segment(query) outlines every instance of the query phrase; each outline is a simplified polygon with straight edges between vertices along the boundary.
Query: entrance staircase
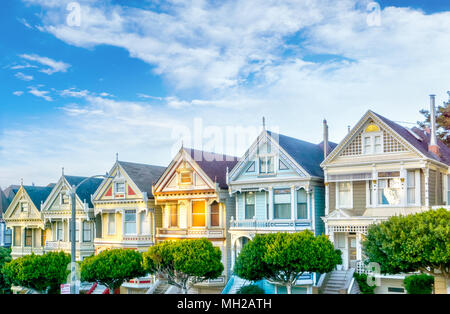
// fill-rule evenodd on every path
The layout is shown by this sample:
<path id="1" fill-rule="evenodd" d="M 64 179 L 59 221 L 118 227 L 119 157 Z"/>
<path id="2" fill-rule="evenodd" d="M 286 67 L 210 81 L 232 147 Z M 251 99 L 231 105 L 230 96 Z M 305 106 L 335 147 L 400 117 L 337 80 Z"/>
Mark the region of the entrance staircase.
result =
<path id="1" fill-rule="evenodd" d="M 358 294 L 360 293 L 358 285 L 353 276 L 355 269 L 350 269 L 348 270 L 335 270 L 331 272 L 324 275 L 325 276 L 320 285 L 319 289 L 319 293 L 326 294 Z"/>

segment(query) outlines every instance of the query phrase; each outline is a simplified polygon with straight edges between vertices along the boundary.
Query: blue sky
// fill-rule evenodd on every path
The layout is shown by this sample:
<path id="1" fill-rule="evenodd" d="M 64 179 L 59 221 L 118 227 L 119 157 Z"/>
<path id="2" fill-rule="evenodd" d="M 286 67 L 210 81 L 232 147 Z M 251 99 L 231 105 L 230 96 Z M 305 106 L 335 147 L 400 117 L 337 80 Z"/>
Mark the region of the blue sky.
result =
<path id="1" fill-rule="evenodd" d="M 80 0 L 80 25 L 68 25 L 67 0 L 4 0 L 0 13 L 0 35 L 0 93 L 2 97 L 0 120 L 0 187 L 18 183 L 22 177 L 25 183 L 45 184 L 57 181 L 62 165 L 69 174 L 90 175 L 110 170 L 117 151 L 122 160 L 167 165 L 182 140 L 189 146 L 240 155 L 251 142 L 265 115 L 269 127 L 284 134 L 314 142 L 321 142 L 323 117 L 329 121 L 331 141 L 340 142 L 349 125 L 354 125 L 367 110 L 371 109 L 396 121 L 414 122 L 420 119 L 419 110 L 428 106 L 428 94 L 435 93 L 439 104 L 448 99 L 445 91 L 450 90 L 450 3 L 446 1 L 378 1 L 380 12 L 368 10 L 369 0 L 270 1 L 174 1 Z M 378 16 L 379 23 L 371 25 L 369 18 Z M 193 132 L 201 124 L 201 134 Z"/>

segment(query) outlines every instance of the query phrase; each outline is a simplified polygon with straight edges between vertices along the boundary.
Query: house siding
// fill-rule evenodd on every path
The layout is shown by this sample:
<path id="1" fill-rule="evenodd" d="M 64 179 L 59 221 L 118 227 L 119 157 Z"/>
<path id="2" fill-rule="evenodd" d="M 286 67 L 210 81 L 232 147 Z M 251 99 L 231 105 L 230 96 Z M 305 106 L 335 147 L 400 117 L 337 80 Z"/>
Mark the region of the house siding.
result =
<path id="1" fill-rule="evenodd" d="M 429 206 L 436 205 L 436 179 L 437 175 L 435 170 L 430 170 L 429 173 L 429 182 L 428 186 L 429 188 L 428 192 L 429 196 Z"/>
<path id="2" fill-rule="evenodd" d="M 329 213 L 330 213 L 336 209 L 336 183 L 332 182 L 330 182 L 329 185 Z"/>
<path id="3" fill-rule="evenodd" d="M 321 217 L 325 216 L 325 191 L 324 187 L 320 186 L 315 186 L 314 189 L 314 201 L 315 209 L 314 213 L 315 217 L 315 227 L 314 225 L 315 233 L 316 235 L 323 234 L 325 233 L 325 229 L 324 224 L 321 218 Z"/>
<path id="4" fill-rule="evenodd" d="M 354 211 L 356 215 L 361 215 L 364 211 L 366 208 L 366 181 L 354 181 L 353 184 L 353 211 Z"/>

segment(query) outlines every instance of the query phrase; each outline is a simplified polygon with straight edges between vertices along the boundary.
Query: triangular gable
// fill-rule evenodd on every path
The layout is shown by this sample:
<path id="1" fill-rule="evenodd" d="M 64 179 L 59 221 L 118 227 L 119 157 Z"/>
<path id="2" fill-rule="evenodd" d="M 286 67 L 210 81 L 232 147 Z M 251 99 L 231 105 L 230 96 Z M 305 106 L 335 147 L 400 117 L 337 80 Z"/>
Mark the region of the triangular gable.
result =
<path id="1" fill-rule="evenodd" d="M 46 211 L 51 210 L 56 208 L 60 209 L 60 196 L 61 192 L 68 190 L 70 187 L 69 183 L 67 181 L 64 176 L 61 176 L 58 182 L 57 183 L 53 188 L 49 196 L 43 205 L 43 211 Z M 83 208 L 83 203 L 80 199 L 78 195 L 76 195 L 76 207 L 79 208 Z"/>
<path id="2" fill-rule="evenodd" d="M 380 119 L 370 109 L 359 121 L 339 144 L 327 157 L 321 164 L 321 166 L 331 162 L 338 157 L 363 156 L 363 142 L 362 135 L 366 133 L 367 128 L 371 128 L 374 125 L 379 128 L 379 132 L 383 134 L 383 153 L 393 153 L 412 152 L 424 157 L 423 154 L 414 147 L 401 136 Z"/>
<path id="3" fill-rule="evenodd" d="M 37 209 L 35 205 L 24 188 L 21 186 L 12 201 L 4 215 L 4 220 L 13 219 L 18 219 L 22 218 L 31 219 L 35 218 L 36 219 L 41 219 L 41 212 Z M 22 202 L 28 203 L 27 213 L 22 212 L 20 207 Z"/>
<path id="4" fill-rule="evenodd" d="M 137 186 L 122 167 L 121 167 L 119 162 L 116 162 L 108 174 L 109 174 L 109 177 L 104 179 L 94 194 L 93 197 L 94 202 L 97 201 L 102 201 L 120 199 L 143 199 L 143 194 Z M 124 193 L 120 194 L 114 194 L 114 183 L 119 181 L 125 183 L 125 188 Z"/>
<path id="5" fill-rule="evenodd" d="M 200 189 L 215 189 L 216 187 L 214 182 L 206 174 L 191 156 L 182 147 L 154 186 L 153 192 L 155 193 L 167 191 L 174 191 L 180 189 L 193 189 L 191 190 Z M 192 173 L 192 184 L 180 184 L 180 172 Z"/>
<path id="6" fill-rule="evenodd" d="M 300 165 L 279 145 L 277 141 L 272 138 L 267 132 L 268 131 L 264 130 L 257 138 L 250 147 L 245 153 L 243 157 L 241 157 L 235 167 L 230 171 L 229 176 L 229 180 L 233 181 L 246 172 L 251 165 L 248 163 L 252 162 L 254 157 L 258 154 L 258 150 L 265 145 L 270 144 L 271 148 L 272 149 L 276 150 L 281 161 L 288 167 L 295 172 L 301 177 L 310 176 L 308 172 Z M 273 166 L 278 168 L 278 164 Z"/>

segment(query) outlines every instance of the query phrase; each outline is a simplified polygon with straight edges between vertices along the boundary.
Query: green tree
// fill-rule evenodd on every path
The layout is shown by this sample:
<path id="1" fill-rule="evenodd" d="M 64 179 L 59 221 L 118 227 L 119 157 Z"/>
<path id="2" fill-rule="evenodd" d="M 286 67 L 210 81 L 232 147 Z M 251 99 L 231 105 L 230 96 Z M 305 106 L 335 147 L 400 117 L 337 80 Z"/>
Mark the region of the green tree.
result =
<path id="1" fill-rule="evenodd" d="M 341 257 L 341 252 L 335 249 L 333 245 L 325 235 L 315 236 L 310 230 L 293 233 L 274 233 L 262 235 L 256 235 L 255 238 L 244 246 L 236 260 L 234 268 L 234 273 L 242 278 L 253 281 L 266 279 L 277 283 L 286 286 L 289 295 L 297 280 L 306 272 L 315 272 L 324 273 L 332 271 L 336 266 L 342 262 Z"/>
<path id="2" fill-rule="evenodd" d="M 368 229 L 368 233 L 366 238 L 363 242 L 363 249 L 369 261 L 379 263 L 380 267 L 381 273 L 386 274 L 406 273 L 419 271 L 432 275 L 443 276 L 448 280 L 450 265 L 450 212 L 444 208 L 436 210 L 432 210 L 412 215 L 404 216 L 395 216 L 379 224 L 371 225 Z"/>
<path id="3" fill-rule="evenodd" d="M 111 294 L 117 289 L 126 281 L 146 274 L 142 266 L 142 254 L 136 251 L 127 249 L 114 249 L 110 250 L 105 250 L 97 255 L 86 258 L 81 264 L 81 279 L 85 281 L 98 283 L 107 286 Z"/>
<path id="4" fill-rule="evenodd" d="M 60 285 L 66 281 L 69 273 L 67 266 L 70 262 L 70 255 L 63 252 L 51 252 L 41 255 L 35 255 L 33 254 L 24 256 L 11 261 L 3 266 L 3 273 L 8 284 L 20 286 L 32 289 L 40 293 L 46 293 L 57 294 L 60 290 Z"/>
<path id="5" fill-rule="evenodd" d="M 12 260 L 11 255 L 11 249 L 7 248 L 0 247 L 0 294 L 9 294 L 11 290 L 10 291 L 11 286 L 5 279 L 3 274 L 3 270 L 2 269 L 4 265 Z"/>
<path id="6" fill-rule="evenodd" d="M 442 106 L 438 106 L 436 112 L 436 119 L 437 135 L 446 145 L 450 147 L 450 99 L 448 102 L 444 102 Z M 430 128 L 430 114 L 429 110 L 422 109 L 420 112 L 425 118 L 425 120 L 417 122 L 419 126 L 423 129 L 427 127 Z M 446 92 L 449 94 L 450 98 L 450 92 Z"/>
<path id="7" fill-rule="evenodd" d="M 408 276 L 403 280 L 404 284 L 406 291 L 407 289 L 408 294 L 432 294 L 434 281 L 434 277 L 426 274 L 422 274 L 418 275 L 414 275 Z"/>
<path id="8" fill-rule="evenodd" d="M 222 273 L 224 269 L 221 259 L 221 252 L 219 248 L 213 246 L 211 242 L 203 238 L 201 239 L 173 241 L 165 241 L 150 247 L 148 251 L 143 254 L 143 264 L 145 269 L 151 273 L 157 274 L 165 279 L 169 284 L 179 288 L 185 295 L 194 284 L 210 279 L 218 278 Z"/>
<path id="9" fill-rule="evenodd" d="M 253 294 L 251 295 L 258 294 L 265 294 L 265 293 L 264 289 L 261 288 L 255 284 L 253 284 L 249 285 L 240 287 L 236 294 Z"/>

